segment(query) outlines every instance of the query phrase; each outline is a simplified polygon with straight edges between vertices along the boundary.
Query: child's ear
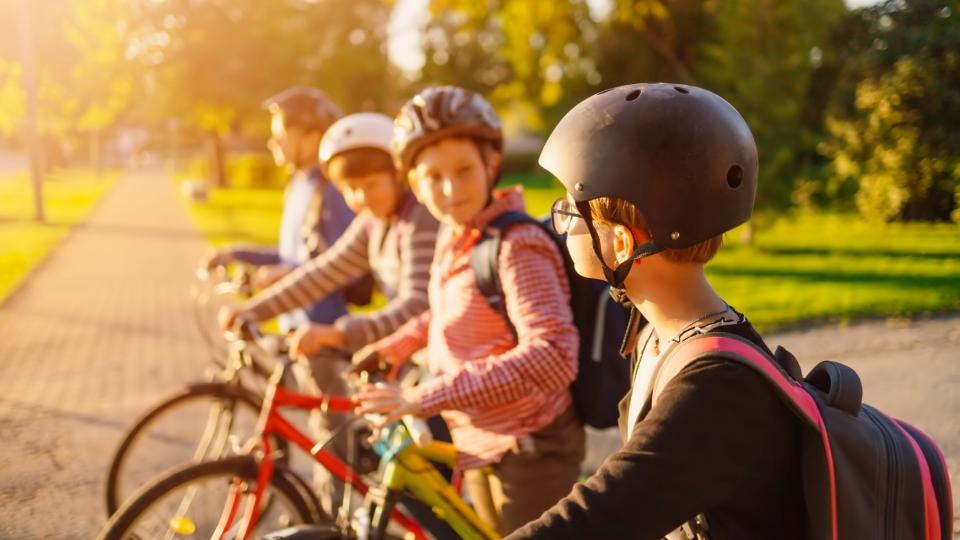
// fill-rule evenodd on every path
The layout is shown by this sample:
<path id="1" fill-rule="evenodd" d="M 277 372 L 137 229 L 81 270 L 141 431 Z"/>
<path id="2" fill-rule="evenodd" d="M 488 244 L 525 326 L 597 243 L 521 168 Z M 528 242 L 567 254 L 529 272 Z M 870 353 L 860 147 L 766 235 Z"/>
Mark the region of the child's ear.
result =
<path id="1" fill-rule="evenodd" d="M 617 263 L 622 263 L 628 260 L 632 257 L 635 247 L 635 240 L 632 231 L 626 226 L 618 224 L 613 227 L 613 241 L 614 253 Z"/>

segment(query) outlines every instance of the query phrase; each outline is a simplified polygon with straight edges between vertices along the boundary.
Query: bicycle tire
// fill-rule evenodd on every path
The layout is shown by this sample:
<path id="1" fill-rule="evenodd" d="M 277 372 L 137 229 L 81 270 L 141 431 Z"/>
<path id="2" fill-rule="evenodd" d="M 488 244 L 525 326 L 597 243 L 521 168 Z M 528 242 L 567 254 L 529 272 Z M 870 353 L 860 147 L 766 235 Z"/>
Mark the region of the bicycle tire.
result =
<path id="1" fill-rule="evenodd" d="M 118 510 L 122 502 L 121 485 L 131 453 L 137 444 L 153 425 L 164 416 L 171 414 L 181 405 L 203 399 L 225 401 L 234 411 L 240 402 L 250 408 L 251 413 L 258 414 L 261 406 L 261 397 L 241 386 L 222 382 L 192 384 L 161 401 L 137 419 L 125 433 L 111 458 L 110 464 L 105 482 L 105 506 L 108 517 Z M 288 442 L 274 437 L 274 447 L 280 451 L 280 460 L 286 462 L 288 455 Z M 215 459 L 223 456 L 210 456 Z"/>
<path id="2" fill-rule="evenodd" d="M 170 494 L 193 483 L 216 479 L 220 477 L 230 479 L 239 478 L 246 482 L 257 482 L 259 463 L 252 455 L 233 456 L 219 460 L 185 465 L 171 471 L 143 487 L 122 506 L 109 520 L 97 537 L 100 540 L 117 540 L 141 537 L 136 535 L 129 537 L 130 529 L 136 525 L 139 518 L 166 495 Z M 290 504 L 290 509 L 296 513 L 289 525 L 321 524 L 332 523 L 321 508 L 306 500 L 291 479 L 294 474 L 281 464 L 277 464 L 270 480 L 270 486 L 274 493 L 283 496 Z"/>

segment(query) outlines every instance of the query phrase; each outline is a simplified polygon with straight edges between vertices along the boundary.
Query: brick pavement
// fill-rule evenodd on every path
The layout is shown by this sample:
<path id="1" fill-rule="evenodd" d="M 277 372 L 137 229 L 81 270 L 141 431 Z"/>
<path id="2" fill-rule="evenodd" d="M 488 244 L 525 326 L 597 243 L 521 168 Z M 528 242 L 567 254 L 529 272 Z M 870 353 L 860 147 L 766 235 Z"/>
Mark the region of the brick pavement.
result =
<path id="1" fill-rule="evenodd" d="M 193 266 L 205 246 L 179 201 L 172 183 L 161 172 L 130 172 L 102 199 L 86 224 L 79 226 L 0 309 L 0 538 L 91 538 L 103 522 L 102 484 L 108 460 L 124 427 L 149 404 L 186 380 L 196 379 L 205 364 L 205 355 L 192 322 L 188 294 Z"/>

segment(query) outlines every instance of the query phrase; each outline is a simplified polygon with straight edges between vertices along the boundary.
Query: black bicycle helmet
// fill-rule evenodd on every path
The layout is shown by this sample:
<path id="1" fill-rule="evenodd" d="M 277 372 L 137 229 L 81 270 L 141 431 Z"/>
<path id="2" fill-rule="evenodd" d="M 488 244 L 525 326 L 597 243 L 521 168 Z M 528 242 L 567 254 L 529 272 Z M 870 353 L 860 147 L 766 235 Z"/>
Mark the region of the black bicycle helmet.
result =
<path id="1" fill-rule="evenodd" d="M 263 107 L 273 114 L 283 114 L 285 124 L 300 126 L 307 129 L 315 129 L 324 131 L 343 115 L 341 109 L 322 91 L 316 88 L 303 86 L 292 86 L 269 98 L 263 102 Z"/>
<path id="2" fill-rule="evenodd" d="M 590 215 L 588 202 L 599 197 L 621 198 L 637 206 L 648 225 L 651 241 L 637 248 L 633 257 L 615 269 L 608 268 L 600 256 L 607 279 L 614 288 L 621 288 L 633 261 L 669 248 L 686 248 L 723 233 L 747 221 L 751 215 L 757 188 L 758 161 L 755 141 L 745 121 L 732 105 L 714 93 L 694 86 L 658 83 L 627 85 L 605 90 L 581 102 L 565 115 L 550 135 L 540 155 L 539 163 L 562 183 L 573 198 L 591 233 L 595 251 L 600 255 L 600 243 Z"/>
<path id="3" fill-rule="evenodd" d="M 500 119 L 490 104 L 481 96 L 469 90 L 453 86 L 439 86 L 424 89 L 405 104 L 401 109 L 394 122 L 393 154 L 399 170 L 405 173 L 410 169 L 417 153 L 425 147 L 442 138 L 450 136 L 464 136 L 492 142 L 498 151 L 502 149 L 502 132 Z"/>

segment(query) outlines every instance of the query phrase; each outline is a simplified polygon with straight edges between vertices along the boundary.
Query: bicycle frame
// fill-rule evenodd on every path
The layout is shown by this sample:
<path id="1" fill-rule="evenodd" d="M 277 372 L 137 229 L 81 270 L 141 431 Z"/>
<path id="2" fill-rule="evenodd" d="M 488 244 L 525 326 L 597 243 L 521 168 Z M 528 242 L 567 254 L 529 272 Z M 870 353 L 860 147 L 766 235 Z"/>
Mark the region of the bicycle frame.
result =
<path id="1" fill-rule="evenodd" d="M 395 508 L 396 497 L 404 489 L 429 506 L 440 519 L 448 523 L 462 538 L 492 540 L 500 537 L 459 496 L 456 490 L 441 476 L 428 459 L 452 465 L 457 457 L 453 446 L 447 443 L 432 442 L 422 447 L 416 446 L 401 422 L 383 430 L 380 443 L 394 449 L 385 454 L 382 487 L 393 496 L 390 503 L 378 506 L 372 517 L 372 530 L 385 531 L 387 523 L 392 521 L 410 533 L 418 540 L 428 540 L 426 532 L 414 519 Z M 274 471 L 276 457 L 270 443 L 270 436 L 280 437 L 295 444 L 342 482 L 349 484 L 361 495 L 366 495 L 374 488 L 340 459 L 304 434 L 281 414 L 280 409 L 289 408 L 306 410 L 317 408 L 324 412 L 349 413 L 355 410 L 357 402 L 342 396 L 307 395 L 288 390 L 278 384 L 288 364 L 283 361 L 271 377 L 255 436 L 249 441 L 246 453 L 253 452 L 259 447 L 262 451 L 256 487 L 252 499 L 244 510 L 236 539 L 246 539 L 258 520 L 264 497 L 264 491 Z M 236 526 L 235 520 L 240 512 L 239 504 L 244 485 L 233 485 L 214 537 L 219 538 Z"/>

